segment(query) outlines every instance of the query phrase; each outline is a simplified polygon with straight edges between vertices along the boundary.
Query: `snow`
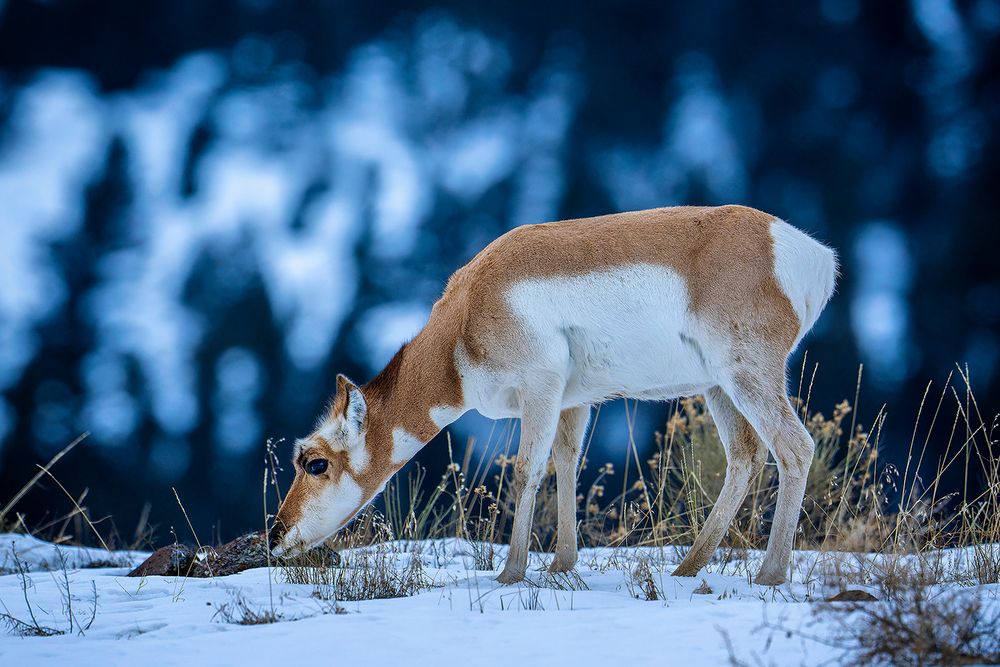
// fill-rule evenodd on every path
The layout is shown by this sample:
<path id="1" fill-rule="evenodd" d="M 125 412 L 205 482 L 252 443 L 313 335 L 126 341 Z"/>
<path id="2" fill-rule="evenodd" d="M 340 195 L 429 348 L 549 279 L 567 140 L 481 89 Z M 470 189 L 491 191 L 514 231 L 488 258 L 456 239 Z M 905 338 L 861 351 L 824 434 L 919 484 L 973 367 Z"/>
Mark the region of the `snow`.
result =
<path id="1" fill-rule="evenodd" d="M 349 665 L 439 664 L 457 651 L 478 665 L 545 664 L 615 664 L 623 660 L 692 665 L 729 664 L 726 634 L 738 658 L 772 664 L 815 664 L 841 656 L 841 650 L 823 643 L 823 627 L 813 622 L 813 600 L 830 593 L 803 581 L 816 564 L 817 554 L 798 553 L 795 582 L 773 589 L 753 585 L 732 566 L 712 565 L 698 578 L 676 578 L 666 574 L 677 561 L 672 551 L 652 548 L 582 549 L 578 571 L 582 584 L 553 586 L 554 580 L 539 569 L 547 558 L 535 554 L 527 583 L 502 588 L 494 580 L 496 572 L 476 571 L 469 543 L 459 540 L 389 543 L 393 559 L 401 569 L 411 557 L 420 557 L 432 587 L 411 597 L 343 603 L 339 614 L 334 604 L 314 597 L 312 585 L 284 583 L 282 570 L 262 568 L 212 580 L 171 577 L 126 578 L 124 574 L 146 554 L 55 546 L 28 536 L 0 534 L 0 572 L 12 572 L 14 552 L 29 571 L 27 596 L 41 625 L 62 629 L 67 627 L 63 602 L 66 586 L 57 552 L 63 552 L 77 622 L 86 624 L 97 598 L 93 624 L 81 634 L 23 638 L 0 633 L 0 664 L 82 665 L 284 664 L 323 655 L 325 660 Z M 649 557 L 663 600 L 647 601 L 632 596 L 624 570 L 640 556 Z M 281 620 L 269 625 L 242 626 L 221 621 L 217 611 L 240 595 L 255 610 L 275 609 Z M 28 615 L 19 573 L 0 575 L 0 601 L 7 612 L 24 620 Z M 122 566 L 79 569 L 91 561 L 110 559 Z M 713 589 L 712 595 L 693 592 L 703 580 Z"/>

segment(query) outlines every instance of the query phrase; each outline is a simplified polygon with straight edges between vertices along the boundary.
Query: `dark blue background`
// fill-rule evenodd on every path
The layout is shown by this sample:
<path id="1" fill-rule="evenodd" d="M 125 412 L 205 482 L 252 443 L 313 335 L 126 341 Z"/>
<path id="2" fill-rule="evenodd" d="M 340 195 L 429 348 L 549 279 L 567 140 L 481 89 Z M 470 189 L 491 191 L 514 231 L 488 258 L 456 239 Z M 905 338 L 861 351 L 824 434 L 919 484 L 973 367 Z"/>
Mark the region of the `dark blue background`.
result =
<path id="1" fill-rule="evenodd" d="M 997 269 L 1000 97 L 1000 1 L 955 1 L 750 3 L 718 0 L 697 3 L 459 2 L 428 5 L 400 2 L 19 1 L 0 2 L 0 501 L 6 500 L 46 459 L 82 430 L 92 434 L 55 472 L 74 494 L 90 487 L 87 502 L 96 516 L 111 515 L 126 537 L 146 500 L 161 531 L 184 524 L 169 488 L 176 485 L 199 532 L 229 536 L 260 524 L 260 479 L 264 438 L 304 435 L 328 398 L 339 370 L 363 382 L 420 326 L 449 274 L 492 239 L 516 224 L 673 204 L 747 203 L 785 218 L 841 250 L 843 273 L 836 296 L 808 341 L 808 369 L 820 364 L 811 404 L 823 410 L 853 395 L 858 363 L 866 364 L 860 421 L 869 423 L 882 402 L 890 406 L 884 442 L 889 460 L 904 454 L 920 397 L 928 380 L 943 381 L 956 362 L 968 363 L 983 413 L 996 406 L 1000 285 Z M 620 403 L 602 411 L 593 456 L 622 462 L 626 415 Z M 19 505 L 31 525 L 69 505 L 52 485 L 42 485 Z M 648 446 L 669 408 L 650 404 L 638 412 L 638 445 Z M 489 433 L 482 419 L 463 419 L 454 436 Z M 443 465 L 444 448 L 434 445 L 420 459 L 436 470 Z"/>

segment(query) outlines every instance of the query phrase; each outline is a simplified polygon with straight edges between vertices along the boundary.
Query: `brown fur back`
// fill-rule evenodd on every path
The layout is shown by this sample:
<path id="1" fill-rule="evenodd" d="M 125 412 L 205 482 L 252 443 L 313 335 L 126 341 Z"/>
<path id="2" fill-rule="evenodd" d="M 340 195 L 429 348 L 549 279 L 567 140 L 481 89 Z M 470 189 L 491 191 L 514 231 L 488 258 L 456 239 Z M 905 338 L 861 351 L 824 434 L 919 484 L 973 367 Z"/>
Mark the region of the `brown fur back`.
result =
<path id="1" fill-rule="evenodd" d="M 581 274 L 627 264 L 644 263 L 664 265 L 679 274 L 686 282 L 692 311 L 709 322 L 736 330 L 743 326 L 779 345 L 791 348 L 799 325 L 793 309 L 774 276 L 774 253 L 770 225 L 776 218 L 755 209 L 741 206 L 716 207 L 671 207 L 518 227 L 495 240 L 452 276 L 435 311 L 461 321 L 444 325 L 459 332 L 461 340 L 473 361 L 484 361 L 511 344 L 505 335 L 517 330 L 505 302 L 505 288 L 519 279 Z M 427 328 L 440 326 L 433 317 Z"/>

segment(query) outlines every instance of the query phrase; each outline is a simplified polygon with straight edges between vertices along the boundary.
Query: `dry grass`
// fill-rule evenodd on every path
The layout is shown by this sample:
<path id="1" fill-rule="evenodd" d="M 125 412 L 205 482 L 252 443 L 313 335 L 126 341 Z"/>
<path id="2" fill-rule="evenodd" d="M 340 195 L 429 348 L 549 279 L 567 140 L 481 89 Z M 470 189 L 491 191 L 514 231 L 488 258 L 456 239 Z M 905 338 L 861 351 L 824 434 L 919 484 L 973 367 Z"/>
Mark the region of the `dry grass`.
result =
<path id="1" fill-rule="evenodd" d="M 883 602 L 826 602 L 818 604 L 815 609 L 816 623 L 833 630 L 832 638 L 822 640 L 842 648 L 845 663 L 867 666 L 907 666 L 1000 664 L 1000 610 L 984 603 L 979 591 L 952 586 L 947 588 L 935 584 L 940 575 L 919 565 L 899 575 L 891 590 L 882 590 L 886 596 Z"/>
<path id="2" fill-rule="evenodd" d="M 283 617 L 272 607 L 257 607 L 248 602 L 242 594 L 236 591 L 230 591 L 230 601 L 219 606 L 212 618 L 226 624 L 249 625 L 266 625 L 281 621 Z"/>
<path id="3" fill-rule="evenodd" d="M 27 615 L 22 617 L 14 616 L 2 601 L 3 612 L 0 612 L 0 620 L 11 634 L 24 637 L 44 637 L 69 634 L 85 635 L 92 625 L 96 617 L 98 605 L 97 585 L 92 582 L 92 597 L 88 608 L 80 609 L 78 601 L 74 607 L 75 596 L 72 591 L 68 572 L 69 568 L 65 555 L 61 551 L 56 554 L 61 564 L 58 570 L 49 573 L 53 578 L 59 591 L 65 627 L 53 627 L 44 625 L 39 621 L 29 595 L 34 586 L 28 573 L 28 569 L 15 550 L 10 549 L 15 572 L 19 578 Z"/>
<path id="4" fill-rule="evenodd" d="M 408 551 L 403 543 L 392 541 L 389 526 L 377 513 L 369 512 L 361 522 L 345 531 L 336 541 L 339 552 L 324 548 L 314 549 L 282 563 L 279 573 L 286 582 L 314 586 L 313 596 L 319 599 L 340 602 L 407 597 L 430 587 L 432 583 L 425 574 L 418 542 Z"/>
<path id="5" fill-rule="evenodd" d="M 647 558 L 641 557 L 636 559 L 634 567 L 626 570 L 625 585 L 629 593 L 633 597 L 649 601 L 655 601 L 663 599 L 663 595 L 654 575 L 654 571 L 651 567 Z"/>

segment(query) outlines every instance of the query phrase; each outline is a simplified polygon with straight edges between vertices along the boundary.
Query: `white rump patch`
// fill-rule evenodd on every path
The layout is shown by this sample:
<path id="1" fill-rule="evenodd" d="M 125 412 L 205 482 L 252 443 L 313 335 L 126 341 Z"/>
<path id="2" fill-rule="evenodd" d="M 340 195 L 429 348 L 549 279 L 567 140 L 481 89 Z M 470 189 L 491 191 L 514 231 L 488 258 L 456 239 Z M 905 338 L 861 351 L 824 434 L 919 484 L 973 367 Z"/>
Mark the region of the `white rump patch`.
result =
<path id="1" fill-rule="evenodd" d="M 771 224 L 770 229 L 774 242 L 775 276 L 795 311 L 800 323 L 796 344 L 813 326 L 833 293 L 838 269 L 836 253 L 807 234 L 783 221 L 777 219 Z"/>

